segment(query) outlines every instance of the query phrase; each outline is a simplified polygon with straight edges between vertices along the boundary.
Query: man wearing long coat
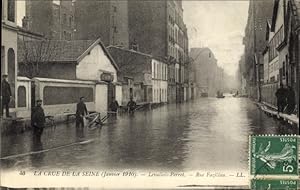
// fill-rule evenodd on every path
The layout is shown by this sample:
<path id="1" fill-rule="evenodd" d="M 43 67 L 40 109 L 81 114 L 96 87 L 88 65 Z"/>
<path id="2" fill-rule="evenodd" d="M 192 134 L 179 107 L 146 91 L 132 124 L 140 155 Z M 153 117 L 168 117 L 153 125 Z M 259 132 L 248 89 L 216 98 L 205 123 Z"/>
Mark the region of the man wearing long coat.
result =
<path id="1" fill-rule="evenodd" d="M 2 102 L 1 113 L 3 117 L 4 110 L 5 108 L 6 113 L 6 117 L 10 117 L 9 114 L 9 105 L 11 98 L 12 95 L 10 85 L 7 80 L 8 75 L 6 74 L 4 74 L 3 77 L 2 84 L 1 82 L 2 89 L 1 93 L 2 97 Z"/>

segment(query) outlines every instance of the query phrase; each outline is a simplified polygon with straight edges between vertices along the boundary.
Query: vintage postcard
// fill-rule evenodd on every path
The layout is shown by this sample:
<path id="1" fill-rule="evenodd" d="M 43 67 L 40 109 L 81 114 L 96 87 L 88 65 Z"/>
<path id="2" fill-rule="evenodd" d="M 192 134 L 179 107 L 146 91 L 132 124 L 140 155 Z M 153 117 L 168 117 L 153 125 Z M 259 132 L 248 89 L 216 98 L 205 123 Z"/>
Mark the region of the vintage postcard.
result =
<path id="1" fill-rule="evenodd" d="M 297 189 L 299 185 L 299 85 L 300 45 L 300 0 L 2 0 L 1 49 L 1 122 L 0 184 L 2 188 L 101 189 Z"/>

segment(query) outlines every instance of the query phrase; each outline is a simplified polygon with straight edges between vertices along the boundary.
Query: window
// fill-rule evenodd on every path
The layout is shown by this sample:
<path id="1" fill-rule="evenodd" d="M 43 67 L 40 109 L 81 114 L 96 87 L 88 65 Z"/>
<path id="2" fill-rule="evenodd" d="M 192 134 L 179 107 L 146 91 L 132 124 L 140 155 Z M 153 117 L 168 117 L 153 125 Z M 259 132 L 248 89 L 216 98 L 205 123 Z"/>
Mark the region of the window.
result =
<path id="1" fill-rule="evenodd" d="M 115 26 L 113 26 L 113 32 L 115 33 L 119 32 L 117 30 L 117 27 Z"/>
<path id="2" fill-rule="evenodd" d="M 53 3 L 57 5 L 60 5 L 60 0 L 53 0 Z"/>
<path id="3" fill-rule="evenodd" d="M 283 63 L 282 74 L 283 78 L 285 78 L 286 74 L 286 65 L 284 61 Z"/>
<path id="4" fill-rule="evenodd" d="M 63 23 L 66 24 L 67 22 L 67 15 L 65 13 L 63 16 Z"/>
<path id="5" fill-rule="evenodd" d="M 15 22 L 15 0 L 8 0 L 7 9 L 8 13 L 7 11 L 7 19 L 12 22 Z"/>
<path id="6" fill-rule="evenodd" d="M 67 37 L 66 31 L 63 31 L 63 39 L 66 39 Z"/>
<path id="7" fill-rule="evenodd" d="M 72 22 L 73 18 L 72 16 L 70 17 L 69 18 L 69 26 L 71 27 L 72 26 Z"/>
<path id="8" fill-rule="evenodd" d="M 117 7 L 115 6 L 113 6 L 113 11 L 116 12 L 117 12 Z"/>

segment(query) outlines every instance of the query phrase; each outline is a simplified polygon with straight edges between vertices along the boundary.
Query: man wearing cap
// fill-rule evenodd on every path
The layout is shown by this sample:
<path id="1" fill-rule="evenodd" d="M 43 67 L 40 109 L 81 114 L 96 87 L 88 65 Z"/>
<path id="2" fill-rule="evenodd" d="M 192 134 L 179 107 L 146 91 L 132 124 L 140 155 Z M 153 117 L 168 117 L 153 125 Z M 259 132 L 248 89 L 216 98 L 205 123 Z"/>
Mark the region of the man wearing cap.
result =
<path id="1" fill-rule="evenodd" d="M 8 75 L 6 74 L 5 74 L 1 77 L 3 78 L 2 82 L 1 86 L 2 84 L 2 103 L 1 114 L 3 117 L 4 107 L 6 111 L 6 117 L 10 117 L 9 114 L 9 103 L 11 99 L 12 95 L 10 85 L 7 80 Z"/>
<path id="2" fill-rule="evenodd" d="M 84 102 L 84 97 L 80 97 L 80 100 L 78 104 L 77 103 L 76 114 L 76 127 L 80 127 L 78 126 L 84 127 L 84 122 L 83 117 L 88 114 L 87 108 L 85 103 Z"/>
<path id="3" fill-rule="evenodd" d="M 38 99 L 40 100 L 37 100 L 37 104 L 32 113 L 32 118 L 31 122 L 33 126 L 34 132 L 34 137 L 38 140 L 36 141 L 40 141 L 41 136 L 43 132 L 43 130 L 45 126 L 45 116 L 44 111 L 41 105 L 42 105 L 42 100 Z"/>

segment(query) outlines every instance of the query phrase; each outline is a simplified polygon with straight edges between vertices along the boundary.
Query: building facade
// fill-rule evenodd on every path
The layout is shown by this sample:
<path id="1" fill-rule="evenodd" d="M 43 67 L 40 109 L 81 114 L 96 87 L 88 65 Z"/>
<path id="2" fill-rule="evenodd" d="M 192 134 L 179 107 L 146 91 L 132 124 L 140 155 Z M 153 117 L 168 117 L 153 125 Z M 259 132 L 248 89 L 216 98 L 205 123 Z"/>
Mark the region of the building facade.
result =
<path id="1" fill-rule="evenodd" d="M 2 0 L 2 23 L 1 28 L 2 32 L 1 39 L 2 37 L 1 44 L 1 76 L 6 73 L 8 76 L 8 81 L 11 87 L 12 95 L 12 100 L 10 103 L 10 108 L 16 108 L 17 102 L 17 88 L 16 90 L 17 84 L 17 69 L 18 71 L 17 62 L 18 53 L 17 46 L 17 38 L 18 28 L 16 22 L 17 13 L 16 4 L 15 0 Z M 10 111 L 14 112 L 16 109 L 11 109 Z M 2 93 L 1 96 L 2 99 Z"/>
<path id="2" fill-rule="evenodd" d="M 35 100 L 38 98 L 42 99 L 46 114 L 50 115 L 62 114 L 65 112 L 75 113 L 76 109 L 76 104 L 81 96 L 84 96 L 89 105 L 89 110 L 106 113 L 113 98 L 119 101 L 122 99 L 121 85 L 117 82 L 117 74 L 119 69 L 99 38 L 96 40 L 74 40 L 70 41 L 64 40 L 34 40 L 22 41 L 18 48 L 20 57 L 18 57 L 19 69 L 19 73 L 21 77 L 29 77 L 27 71 L 31 64 L 38 65 L 39 71 L 30 76 L 34 82 L 35 86 L 31 93 L 31 104 L 34 105 Z M 35 49 L 41 49 L 41 54 L 37 57 L 47 57 L 47 59 L 38 58 L 38 63 L 35 56 L 36 54 Z"/>
<path id="3" fill-rule="evenodd" d="M 74 16 L 74 2 L 71 0 L 52 0 L 48 1 L 26 0 L 25 11 L 26 11 L 25 16 L 22 23 L 24 28 L 33 32 L 38 33 L 44 35 L 47 39 L 64 40 L 74 40 L 74 31 L 75 27 Z"/>
<path id="4" fill-rule="evenodd" d="M 152 70 L 151 68 L 152 74 L 152 78 L 153 96 L 152 94 L 153 99 L 153 103 L 167 103 L 168 85 L 168 81 L 167 83 L 168 77 L 168 69 L 167 64 L 161 61 L 153 59 L 152 62 Z"/>
<path id="5" fill-rule="evenodd" d="M 273 5 L 273 0 L 258 1 L 254 0 L 250 0 L 248 14 L 248 19 L 245 31 L 245 36 L 243 42 L 245 49 L 244 51 L 245 61 L 244 71 L 242 71 L 244 77 L 246 81 L 246 87 L 247 95 L 252 98 L 259 100 L 260 98 L 260 84 L 263 80 L 264 75 L 263 72 L 264 68 L 263 61 L 264 63 L 264 58 L 262 53 L 265 48 L 267 43 L 265 39 L 266 28 L 265 25 L 267 19 L 271 19 L 272 15 Z"/>
<path id="6" fill-rule="evenodd" d="M 195 72 L 195 82 L 198 90 L 197 94 L 201 96 L 201 95 L 208 94 L 208 96 L 215 96 L 218 90 L 219 91 L 223 91 L 224 89 L 224 70 L 217 65 L 217 60 L 214 55 L 212 51 L 208 48 L 192 48 L 190 54 L 191 57 L 193 61 L 193 65 L 192 67 Z"/>
<path id="7" fill-rule="evenodd" d="M 122 103 L 125 104 L 128 102 L 131 96 L 138 104 L 147 103 L 167 103 L 167 94 L 168 96 L 167 81 L 168 75 L 167 64 L 162 60 L 158 58 L 153 57 L 152 55 L 146 54 L 132 50 L 125 49 L 120 47 L 110 46 L 108 50 L 118 65 L 120 69 L 119 80 L 124 82 L 125 86 L 124 84 L 125 93 L 123 89 L 123 94 L 127 94 L 127 96 L 123 96 L 123 100 Z"/>
<path id="8" fill-rule="evenodd" d="M 75 2 L 75 35 L 76 39 L 82 40 L 87 40 L 101 38 L 105 46 L 114 45 L 121 45 L 127 48 L 129 47 L 128 22 L 128 7 L 127 0 L 121 1 L 112 0 L 102 1 L 79 0 Z"/>
<path id="9" fill-rule="evenodd" d="M 129 21 L 129 39 L 130 47 L 135 47 L 141 52 L 152 55 L 168 61 L 169 67 L 169 72 L 168 88 L 169 93 L 168 98 L 169 102 L 180 102 L 184 100 L 185 65 L 188 64 L 188 42 L 186 26 L 183 21 L 183 14 L 182 1 L 175 1 L 128 1 L 128 5 L 129 13 L 128 17 Z"/>
<path id="10" fill-rule="evenodd" d="M 292 87 L 296 94 L 296 99 L 299 100 L 299 87 L 297 82 L 298 78 L 299 66 L 297 63 L 298 47 L 297 43 L 298 39 L 296 34 L 295 29 L 297 25 L 297 21 L 299 16 L 297 10 L 297 4 L 299 7 L 299 1 L 295 0 L 277 0 L 274 2 L 272 20 L 267 23 L 266 38 L 268 43 L 264 52 L 263 51 L 264 59 L 264 83 L 261 87 L 262 89 L 262 94 L 263 102 L 267 103 L 275 107 L 276 105 L 276 100 L 275 93 L 280 83 L 286 86 Z"/>

